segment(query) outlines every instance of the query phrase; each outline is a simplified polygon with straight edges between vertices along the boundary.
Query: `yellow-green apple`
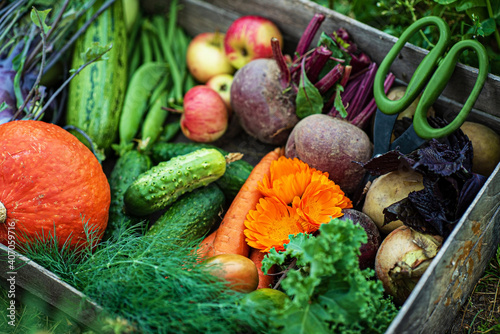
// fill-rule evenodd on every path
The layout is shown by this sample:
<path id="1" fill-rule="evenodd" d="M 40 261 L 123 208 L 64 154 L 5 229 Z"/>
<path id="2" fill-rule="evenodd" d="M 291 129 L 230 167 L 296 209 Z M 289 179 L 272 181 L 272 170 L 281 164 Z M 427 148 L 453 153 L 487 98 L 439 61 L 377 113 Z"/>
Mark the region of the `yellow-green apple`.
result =
<path id="1" fill-rule="evenodd" d="M 220 74 L 215 76 L 214 76 L 207 81 L 206 85 L 210 87 L 218 93 L 224 101 L 230 115 L 232 111 L 230 101 L 230 91 L 234 76 L 231 74 Z"/>
<path id="2" fill-rule="evenodd" d="M 211 88 L 205 85 L 198 85 L 193 87 L 184 95 L 183 110 L 180 122 L 181 130 L 186 137 L 193 141 L 200 142 L 211 142 L 217 140 L 226 132 L 228 125 L 228 113 L 224 102 L 218 93 Z"/>
<path id="3" fill-rule="evenodd" d="M 188 69 L 192 76 L 200 83 L 205 83 L 212 77 L 218 74 L 230 74 L 234 73 L 235 69 L 230 63 L 224 51 L 224 40 L 225 34 L 217 32 L 205 32 L 197 35 L 191 40 L 188 46 L 186 54 L 186 60 Z"/>
<path id="4" fill-rule="evenodd" d="M 271 38 L 276 37 L 282 47 L 283 43 L 283 38 L 280 30 L 273 22 L 266 18 L 259 16 L 250 15 L 243 16 L 233 21 L 225 33 L 224 46 L 225 52 L 230 63 L 237 69 L 241 68 L 252 60 L 260 58 L 271 58 L 273 55 L 271 44 Z"/>

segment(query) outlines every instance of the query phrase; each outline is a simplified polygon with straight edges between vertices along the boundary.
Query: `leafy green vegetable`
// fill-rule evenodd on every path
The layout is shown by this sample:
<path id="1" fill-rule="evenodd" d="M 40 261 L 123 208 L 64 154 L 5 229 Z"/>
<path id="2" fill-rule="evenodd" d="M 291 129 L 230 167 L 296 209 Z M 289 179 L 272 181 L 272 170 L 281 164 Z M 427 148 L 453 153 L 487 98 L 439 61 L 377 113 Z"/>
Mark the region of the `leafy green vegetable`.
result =
<path id="1" fill-rule="evenodd" d="M 342 100 L 342 95 L 341 95 L 344 90 L 344 88 L 341 84 L 337 84 L 336 87 L 336 91 L 334 101 L 334 106 L 337 112 L 339 113 L 342 118 L 346 118 L 348 114 L 346 109 Z"/>
<path id="2" fill-rule="evenodd" d="M 318 114 L 322 113 L 323 105 L 323 98 L 318 90 L 314 85 L 307 77 L 305 70 L 305 66 L 302 64 L 301 72 L 300 81 L 296 99 L 296 113 L 299 118 L 303 118 L 310 115 L 314 114 Z"/>
<path id="3" fill-rule="evenodd" d="M 30 15 L 31 19 L 36 26 L 44 29 L 42 29 L 44 34 L 47 34 L 51 26 L 48 26 L 45 22 L 46 19 L 48 14 L 51 10 L 52 9 L 43 10 L 45 11 L 39 11 L 35 9 L 37 8 L 33 8 Z"/>
<path id="4" fill-rule="evenodd" d="M 391 322 L 397 311 L 393 303 L 384 297 L 383 288 L 380 282 L 372 279 L 375 273 L 372 269 L 360 270 L 358 264 L 359 246 L 367 240 L 366 232 L 351 221 L 335 219 L 326 224 L 321 224 L 319 235 L 301 234 L 291 237 L 284 251 L 278 252 L 273 248 L 263 261 L 263 270 L 267 271 L 273 264 L 284 265 L 295 259 L 298 269 L 290 271 L 281 283 L 282 288 L 292 299 L 286 302 L 283 310 L 276 310 L 271 319 L 279 330 L 286 333 L 383 333 Z"/>

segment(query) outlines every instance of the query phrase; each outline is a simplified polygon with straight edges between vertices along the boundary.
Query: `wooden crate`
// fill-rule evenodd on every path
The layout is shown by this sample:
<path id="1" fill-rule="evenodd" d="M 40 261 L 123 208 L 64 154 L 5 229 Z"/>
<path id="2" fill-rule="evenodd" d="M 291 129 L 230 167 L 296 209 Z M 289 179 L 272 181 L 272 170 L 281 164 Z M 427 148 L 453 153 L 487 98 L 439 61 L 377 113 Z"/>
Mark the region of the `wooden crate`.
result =
<path id="1" fill-rule="evenodd" d="M 500 164 L 490 177 L 462 218 L 388 329 L 386 333 L 444 333 L 471 292 L 497 248 L 500 235 Z M 359 22 L 306 0 L 210 0 L 206 1 L 192 0 L 180 0 L 182 7 L 178 22 L 192 35 L 207 31 L 225 31 L 232 21 L 240 16 L 253 14 L 264 16 L 274 21 L 284 34 L 285 50 L 292 50 L 314 13 L 324 13 L 326 18 L 320 30 L 333 31 L 341 27 L 346 29 L 360 48 L 379 64 L 397 39 Z M 18 270 L 16 283 L 22 290 L 35 295 L 57 307 L 61 302 L 66 306 L 63 310 L 92 328 L 96 313 L 100 311 L 99 306 L 87 301 L 82 311 L 80 302 L 82 296 L 75 290 L 59 281 L 54 275 L 32 262 Z M 473 68 L 459 64 L 448 86 L 435 106 L 439 113 L 446 118 L 452 117 L 459 111 L 464 99 L 472 89 L 477 70 Z M 488 125 L 500 133 L 500 78 L 490 74 L 469 119 Z M 400 83 L 407 83 L 413 72 L 427 52 L 420 48 L 407 44 L 391 68 Z M 226 149 L 236 149 L 252 156 L 248 160 L 256 162 L 269 147 L 243 134 L 242 140 L 228 142 Z M 168 1 L 142 2 L 148 11 L 157 13 L 168 8 Z M 8 271 L 6 262 L 0 260 L 0 273 L 5 278 Z M 8 249 L 0 244 L 0 255 L 7 257 Z"/>
<path id="2" fill-rule="evenodd" d="M 487 264 L 495 253 L 500 240 L 500 222 L 499 218 L 500 204 L 500 164 L 490 177 L 487 182 L 456 227 L 388 329 L 386 333 L 443 333 L 448 329 L 452 321 L 482 275 Z M 291 53 L 308 23 L 315 13 L 322 13 L 327 17 L 319 30 L 331 32 L 343 27 L 347 30 L 355 43 L 376 62 L 380 64 L 397 39 L 376 29 L 307 0 L 254 0 L 250 1 L 238 0 L 183 0 L 179 19 L 179 23 L 192 35 L 207 31 L 226 31 L 233 20 L 242 15 L 258 15 L 266 17 L 275 22 L 283 33 L 285 51 Z M 436 110 L 446 119 L 452 119 L 460 110 L 475 82 L 477 69 L 462 64 L 458 64 L 453 76 L 435 106 Z M 500 77 L 489 74 L 480 96 L 469 116 L 470 120 L 485 124 L 500 133 Z M 390 69 L 400 83 L 408 83 L 415 69 L 428 52 L 408 43 Z M 156 5 L 152 2 L 147 5 L 154 11 L 166 9 L 166 3 L 159 3 L 159 8 L 151 8 Z M 240 142 L 240 150 L 257 151 L 254 147 L 248 148 L 242 147 Z M 256 145 L 252 141 L 246 145 Z"/>

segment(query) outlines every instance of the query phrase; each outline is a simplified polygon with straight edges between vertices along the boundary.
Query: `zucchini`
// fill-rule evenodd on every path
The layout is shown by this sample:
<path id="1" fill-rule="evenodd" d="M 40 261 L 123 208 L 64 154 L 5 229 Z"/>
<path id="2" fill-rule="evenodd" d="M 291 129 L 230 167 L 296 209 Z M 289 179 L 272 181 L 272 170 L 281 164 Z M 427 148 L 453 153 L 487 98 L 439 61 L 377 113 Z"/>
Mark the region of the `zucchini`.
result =
<path id="1" fill-rule="evenodd" d="M 253 169 L 252 165 L 246 161 L 240 159 L 227 164 L 226 171 L 223 176 L 216 181 L 217 184 L 221 189 L 228 200 L 232 200 L 236 195 L 247 179 Z M 212 145 L 204 143 L 180 143 L 158 142 L 153 145 L 151 153 L 151 158 L 155 164 L 163 161 L 167 161 L 176 156 L 186 154 L 202 148 L 214 148 L 226 156 L 228 152 Z"/>
<path id="2" fill-rule="evenodd" d="M 137 216 L 144 216 L 165 208 L 171 204 L 182 195 L 186 193 L 215 181 L 223 175 L 226 169 L 226 164 L 225 157 L 218 151 L 214 149 L 201 149 L 184 155 L 178 156 L 167 161 L 162 162 L 143 173 L 129 186 L 124 195 L 125 212 Z"/>
<path id="3" fill-rule="evenodd" d="M 146 236 L 159 235 L 164 238 L 173 240 L 175 245 L 180 246 L 186 246 L 193 242 L 198 240 L 207 234 L 217 222 L 225 201 L 225 197 L 223 193 L 216 184 L 212 183 L 204 187 L 198 188 L 189 193 L 185 194 L 173 203 L 158 219 L 150 228 L 146 233 Z"/>
<path id="4" fill-rule="evenodd" d="M 86 30 L 76 41 L 72 61 L 72 68 L 77 70 L 85 61 L 81 55 L 96 43 L 102 46 L 112 44 L 112 48 L 106 53 L 105 58 L 92 63 L 85 68 L 74 78 L 70 81 L 68 102 L 66 115 L 67 123 L 85 132 L 100 152 L 105 153 L 117 137 L 118 126 L 127 84 L 127 62 L 126 31 L 123 10 L 122 1 L 115 1 L 111 7 L 107 8 Z M 105 1 L 97 0 L 81 19 L 79 27 L 95 13 Z M 75 136 L 88 146 L 90 146 L 86 139 L 77 131 L 71 131 Z"/>
<path id="5" fill-rule="evenodd" d="M 136 180 L 139 175 L 140 175 L 152 167 L 151 159 L 146 155 L 141 153 L 136 150 L 132 150 L 117 159 L 116 163 L 111 172 L 109 177 L 109 181 L 111 194 L 111 201 L 109 211 L 109 217 L 107 226 L 104 237 L 107 239 L 113 235 L 117 236 L 126 229 L 141 222 L 138 218 L 126 214 L 124 210 L 124 195 L 129 186 Z"/>

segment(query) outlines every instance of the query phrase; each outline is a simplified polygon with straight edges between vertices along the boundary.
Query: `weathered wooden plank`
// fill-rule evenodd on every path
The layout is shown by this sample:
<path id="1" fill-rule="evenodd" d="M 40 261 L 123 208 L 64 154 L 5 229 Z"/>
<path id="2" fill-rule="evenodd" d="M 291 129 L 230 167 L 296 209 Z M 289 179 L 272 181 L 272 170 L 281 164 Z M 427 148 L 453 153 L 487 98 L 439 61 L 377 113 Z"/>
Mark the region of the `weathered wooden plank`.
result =
<path id="1" fill-rule="evenodd" d="M 392 36 L 307 0 L 255 0 L 251 1 L 237 0 L 181 0 L 183 8 L 180 14 L 180 22 L 192 35 L 205 31 L 225 31 L 229 25 L 237 16 L 254 14 L 268 17 L 278 25 L 284 34 L 285 42 L 285 48 L 290 51 L 290 47 L 295 45 L 310 20 L 315 13 L 323 13 L 326 17 L 321 29 L 328 32 L 342 27 L 347 29 L 360 49 L 368 53 L 375 62 L 380 63 L 397 39 Z M 463 103 L 471 90 L 476 78 L 477 69 L 459 64 L 442 96 L 457 102 Z M 426 50 L 407 44 L 391 68 L 396 77 L 404 82 L 408 82 L 423 57 L 427 54 Z M 490 74 L 478 100 L 474 108 L 494 116 L 500 117 L 500 77 Z"/>
<path id="2" fill-rule="evenodd" d="M 489 261 L 496 251 L 500 240 L 500 202 L 498 198 L 500 191 L 500 165 L 499 165 L 469 208 L 445 243 L 390 326 L 386 333 L 396 334 L 407 333 L 444 333 L 448 329 L 461 306 L 472 291 L 476 283 L 483 273 Z"/>
<path id="3" fill-rule="evenodd" d="M 64 282 L 53 273 L 22 255 L 10 249 L 4 245 L 0 244 L 0 276 L 7 285 L 11 284 L 6 280 L 11 278 L 15 285 L 15 290 L 14 294 L 16 298 L 22 297 L 22 291 L 26 291 L 40 300 L 54 307 L 63 312 L 80 324 L 99 333 L 102 331 L 102 324 L 99 323 L 99 317 L 103 315 L 104 311 L 101 307 L 90 300 L 82 293 L 70 285 Z M 15 264 L 10 263 L 9 261 L 15 261 Z"/>

